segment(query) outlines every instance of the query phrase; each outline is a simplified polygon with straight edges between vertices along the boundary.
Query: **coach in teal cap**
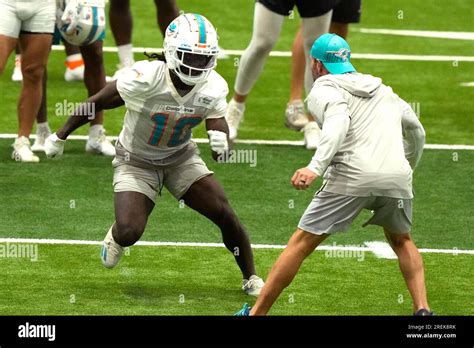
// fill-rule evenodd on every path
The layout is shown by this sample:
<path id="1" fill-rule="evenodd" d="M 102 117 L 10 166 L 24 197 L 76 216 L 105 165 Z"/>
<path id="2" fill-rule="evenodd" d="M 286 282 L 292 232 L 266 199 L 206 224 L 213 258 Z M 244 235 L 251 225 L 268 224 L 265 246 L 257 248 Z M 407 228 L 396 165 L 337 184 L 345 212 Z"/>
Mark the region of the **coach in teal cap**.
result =
<path id="1" fill-rule="evenodd" d="M 320 36 L 314 43 L 311 50 L 311 56 L 322 63 L 327 70 L 332 74 L 343 74 L 357 71 L 350 62 L 351 51 L 347 42 L 341 37 L 335 34 L 326 33 Z"/>

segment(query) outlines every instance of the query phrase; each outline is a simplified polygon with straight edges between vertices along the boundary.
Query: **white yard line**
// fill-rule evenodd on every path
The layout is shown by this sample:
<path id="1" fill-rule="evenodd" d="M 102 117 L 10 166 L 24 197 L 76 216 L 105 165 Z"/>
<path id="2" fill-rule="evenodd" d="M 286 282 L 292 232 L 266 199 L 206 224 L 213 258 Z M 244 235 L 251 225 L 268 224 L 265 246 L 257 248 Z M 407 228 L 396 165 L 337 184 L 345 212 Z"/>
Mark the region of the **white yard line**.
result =
<path id="1" fill-rule="evenodd" d="M 103 241 L 77 240 L 47 239 L 13 238 L 0 238 L 0 243 L 20 243 L 43 244 L 68 245 L 101 245 Z M 159 242 L 139 241 L 134 245 L 141 246 L 163 246 L 186 247 L 215 247 L 224 248 L 224 243 L 185 242 Z M 381 251 L 380 244 L 385 242 L 367 242 L 363 243 L 370 246 L 366 247 L 352 246 L 339 246 L 331 245 L 321 246 L 316 250 L 327 251 L 361 251 L 374 252 L 376 249 L 379 253 Z M 436 253 L 457 255 L 460 254 L 467 254 L 474 255 L 474 250 L 460 250 L 455 248 L 451 249 L 426 249 L 422 248 L 418 250 L 422 253 Z M 252 244 L 252 248 L 257 249 L 285 249 L 285 245 L 256 244 Z"/>
<path id="2" fill-rule="evenodd" d="M 236 143 L 246 144 L 253 145 L 274 145 L 303 146 L 305 141 L 281 140 L 272 140 L 250 139 L 245 139 L 241 140 L 237 139 Z M 448 150 L 474 150 L 474 145 L 450 144 L 425 144 L 425 149 Z M 71 135 L 67 138 L 70 140 L 80 140 L 84 141 L 88 139 L 88 136 L 84 135 Z M 18 136 L 15 134 L 0 134 L 0 139 L 14 139 Z M 204 138 L 192 138 L 197 143 L 208 143 L 208 139 Z M 115 141 L 117 138 L 117 136 L 106 136 L 111 141 Z M 29 137 L 34 140 L 36 136 L 33 134 Z"/>
<path id="3" fill-rule="evenodd" d="M 377 34 L 386 35 L 407 36 L 416 37 L 431 38 L 446 39 L 461 40 L 474 40 L 474 32 L 464 32 L 442 31 L 415 30 L 406 30 L 386 29 L 360 28 L 354 27 L 350 29 L 353 31 L 358 32 L 366 34 Z"/>
<path id="4" fill-rule="evenodd" d="M 464 82 L 459 84 L 461 85 L 459 86 L 466 87 L 474 87 L 474 82 Z"/>
<path id="5" fill-rule="evenodd" d="M 372 252 L 377 258 L 392 259 L 397 259 L 397 257 L 393 250 L 388 243 L 379 241 L 372 241 L 370 242 L 364 242 L 364 243 Z"/>
<path id="6" fill-rule="evenodd" d="M 474 62 L 474 56 L 456 56 L 434 55 L 414 55 L 392 54 L 355 53 L 354 53 L 350 57 L 356 59 L 381 60 L 392 60 L 415 61 L 447 61 L 470 62 Z M 160 53 L 164 50 L 162 48 L 142 47 L 133 47 L 133 53 L 142 53 L 145 51 L 149 53 Z M 276 57 L 291 57 L 291 51 L 272 51 L 269 56 Z M 241 56 L 245 50 L 223 50 L 223 54 L 234 56 Z M 114 53 L 118 51 L 116 47 L 103 47 L 104 52 L 110 52 Z M 60 45 L 53 46 L 53 50 L 61 51 L 65 48 Z M 147 57 L 143 56 L 143 60 Z"/>

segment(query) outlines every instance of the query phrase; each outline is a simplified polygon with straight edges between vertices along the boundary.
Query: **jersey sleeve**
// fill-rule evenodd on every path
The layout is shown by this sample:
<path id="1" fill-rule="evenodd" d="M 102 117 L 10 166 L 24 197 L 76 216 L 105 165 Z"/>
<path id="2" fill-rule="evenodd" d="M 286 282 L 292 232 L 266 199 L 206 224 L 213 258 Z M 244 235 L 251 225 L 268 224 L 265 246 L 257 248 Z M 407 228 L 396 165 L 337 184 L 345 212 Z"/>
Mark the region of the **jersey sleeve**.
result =
<path id="1" fill-rule="evenodd" d="M 408 103 L 403 100 L 404 99 L 399 98 L 399 103 L 402 114 L 402 119 L 403 139 L 405 155 L 412 169 L 415 169 L 422 155 L 425 142 L 425 132 L 423 127 L 416 114 Z"/>
<path id="2" fill-rule="evenodd" d="M 342 114 L 346 115 L 350 117 L 350 113 L 348 109 L 348 105 L 341 92 L 336 87 L 329 85 L 323 85 L 313 89 L 307 100 L 308 110 L 321 127 L 326 119 L 332 116 Z"/>
<path id="3" fill-rule="evenodd" d="M 224 79 L 221 79 L 221 83 L 219 85 L 216 89 L 216 93 L 217 97 L 213 107 L 209 111 L 206 116 L 207 119 L 212 119 L 225 117 L 226 112 L 228 103 L 226 99 L 229 91 L 228 86 Z"/>
<path id="4" fill-rule="evenodd" d="M 316 89 L 314 93 L 311 93 L 308 99 L 308 109 L 318 122 L 322 129 L 321 134 L 321 138 L 315 154 L 307 168 L 311 170 L 319 176 L 323 174 L 331 162 L 334 156 L 341 146 L 345 139 L 350 125 L 350 113 L 347 102 L 337 88 L 329 86 L 321 86 Z"/>
<path id="5" fill-rule="evenodd" d="M 139 112 L 141 111 L 147 99 L 150 88 L 152 84 L 152 80 L 149 67 L 150 62 L 146 61 L 141 61 L 136 63 L 131 67 L 124 70 L 119 76 L 117 80 L 117 89 L 121 97 L 124 101 L 127 109 Z"/>

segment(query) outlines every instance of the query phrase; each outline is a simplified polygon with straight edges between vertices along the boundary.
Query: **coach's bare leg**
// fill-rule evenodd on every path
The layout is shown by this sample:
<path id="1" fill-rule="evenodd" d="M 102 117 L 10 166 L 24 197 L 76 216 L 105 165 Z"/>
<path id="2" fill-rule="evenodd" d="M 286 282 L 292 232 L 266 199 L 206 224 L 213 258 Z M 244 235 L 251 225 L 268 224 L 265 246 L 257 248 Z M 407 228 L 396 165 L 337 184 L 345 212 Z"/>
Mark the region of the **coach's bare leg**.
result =
<path id="1" fill-rule="evenodd" d="M 287 246 L 274 265 L 260 294 L 255 305 L 251 310 L 250 315 L 266 315 L 280 294 L 293 280 L 305 258 L 310 255 L 319 244 L 327 238 L 327 234 L 318 235 L 307 232 L 298 228 L 289 241 Z"/>
<path id="2" fill-rule="evenodd" d="M 420 309 L 423 308 L 430 310 L 427 300 L 427 296 L 425 284 L 424 270 L 422 258 L 417 248 L 411 238 L 410 233 L 392 233 L 386 229 L 384 229 L 385 235 L 389 243 L 396 254 L 398 256 L 400 268 L 407 285 L 409 291 L 413 300 L 413 307 L 415 312 Z"/>
<path id="3" fill-rule="evenodd" d="M 22 67 L 23 81 L 21 94 L 18 106 L 19 128 L 18 136 L 24 136 L 29 137 L 36 117 L 41 106 L 43 90 L 42 88 L 44 71 L 48 60 L 52 39 L 52 35 L 48 34 L 21 34 L 20 39 L 22 58 Z"/>
<path id="4" fill-rule="evenodd" d="M 8 59 L 11 53 L 15 48 L 17 43 L 17 39 L 3 35 L 0 35 L 0 76 L 2 75 Z"/>

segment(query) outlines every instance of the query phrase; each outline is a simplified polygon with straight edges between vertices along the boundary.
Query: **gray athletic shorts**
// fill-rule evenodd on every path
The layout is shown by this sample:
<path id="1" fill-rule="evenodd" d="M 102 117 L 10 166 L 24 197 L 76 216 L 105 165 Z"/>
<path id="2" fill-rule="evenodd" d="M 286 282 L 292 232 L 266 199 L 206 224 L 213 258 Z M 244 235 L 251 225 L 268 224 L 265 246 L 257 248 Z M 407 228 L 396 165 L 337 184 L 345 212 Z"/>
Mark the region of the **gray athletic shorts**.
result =
<path id="1" fill-rule="evenodd" d="M 56 17 L 56 4 L 55 0 L 0 0 L 0 34 L 13 38 L 19 38 L 21 32 L 31 33 L 50 34 L 54 32 Z"/>
<path id="2" fill-rule="evenodd" d="M 164 186 L 175 198 L 179 199 L 184 195 L 193 183 L 206 176 L 213 174 L 207 167 L 201 158 L 196 144 L 191 143 L 178 154 L 169 160 L 159 161 L 163 163 L 158 164 L 127 153 L 117 141 L 116 150 L 116 156 L 112 163 L 115 169 L 113 181 L 114 192 L 125 192 L 129 191 L 142 193 L 155 202 L 157 196 Z"/>
<path id="3" fill-rule="evenodd" d="M 389 197 L 363 197 L 347 196 L 323 191 L 319 191 L 315 195 L 312 201 L 304 213 L 297 227 L 310 233 L 319 234 L 329 234 L 346 231 L 350 226 L 353 221 L 364 208 L 373 211 L 373 216 L 363 225 L 364 227 L 370 224 L 381 226 L 394 233 L 405 233 L 411 231 L 412 217 L 412 199 L 401 199 Z"/>

